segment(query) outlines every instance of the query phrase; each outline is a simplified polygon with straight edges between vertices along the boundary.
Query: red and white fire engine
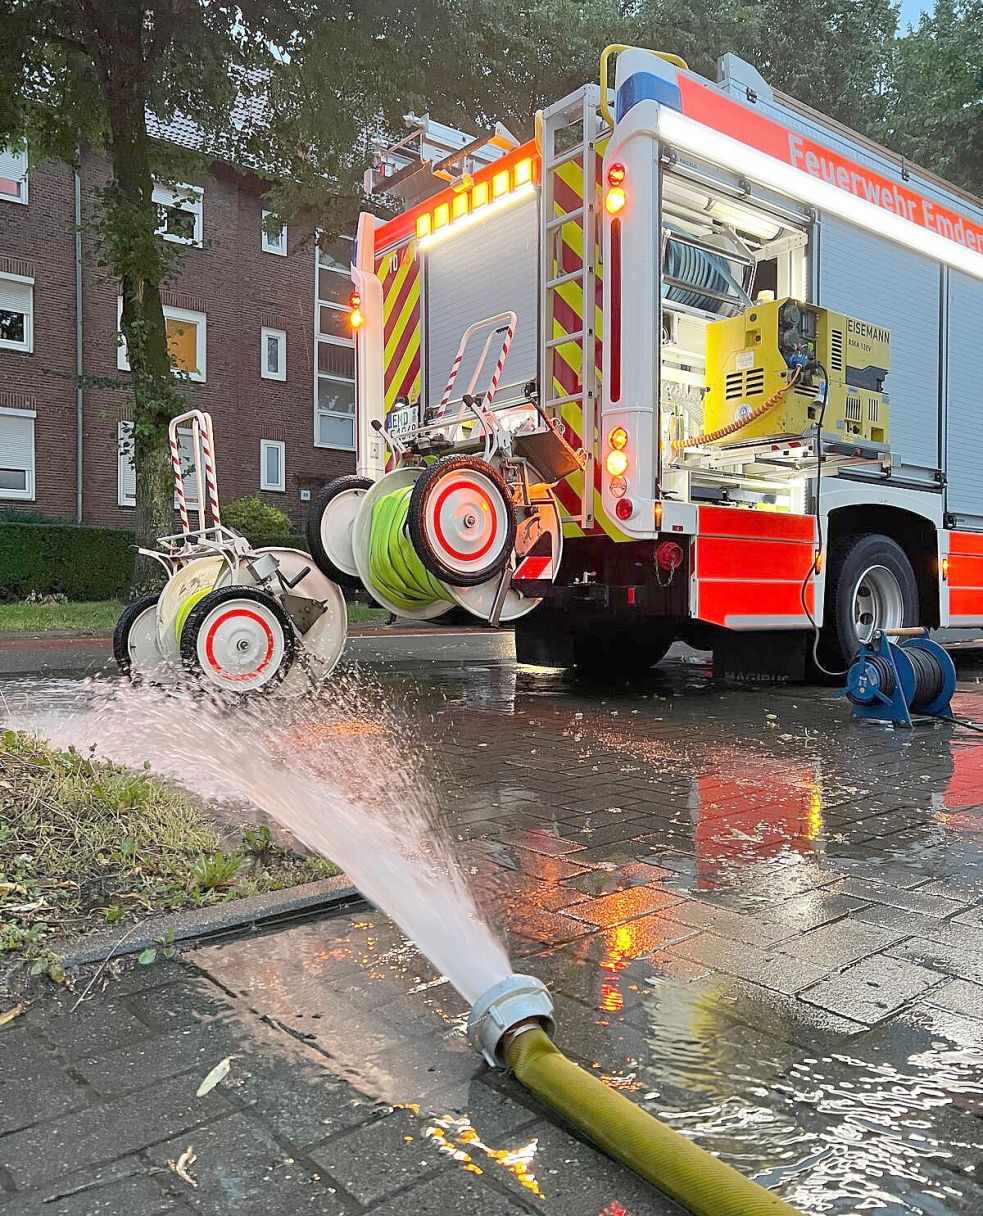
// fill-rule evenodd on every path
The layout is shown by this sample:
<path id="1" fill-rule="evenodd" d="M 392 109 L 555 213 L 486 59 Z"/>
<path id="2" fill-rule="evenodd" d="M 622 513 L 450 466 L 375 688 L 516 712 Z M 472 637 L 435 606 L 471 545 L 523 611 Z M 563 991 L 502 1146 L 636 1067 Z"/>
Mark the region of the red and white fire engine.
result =
<path id="1" fill-rule="evenodd" d="M 378 602 L 402 616 L 430 619 L 457 605 L 490 624 L 514 622 L 520 660 L 640 671 L 658 660 L 677 636 L 714 649 L 723 671 L 803 675 L 811 656 L 836 672 L 877 629 L 914 625 L 963 630 L 983 627 L 983 485 L 977 455 L 980 445 L 978 349 L 983 332 L 983 203 L 772 88 L 753 67 L 730 54 L 719 60 L 717 81 L 701 78 L 672 56 L 620 45 L 603 52 L 600 78 L 536 114 L 535 139 L 520 144 L 503 129 L 473 142 L 425 118 L 369 172 L 371 188 L 405 203 L 396 218 L 361 215 L 352 268 L 357 357 L 357 476 L 328 485 L 314 505 L 310 536 L 316 559 L 334 579 L 361 583 Z"/>

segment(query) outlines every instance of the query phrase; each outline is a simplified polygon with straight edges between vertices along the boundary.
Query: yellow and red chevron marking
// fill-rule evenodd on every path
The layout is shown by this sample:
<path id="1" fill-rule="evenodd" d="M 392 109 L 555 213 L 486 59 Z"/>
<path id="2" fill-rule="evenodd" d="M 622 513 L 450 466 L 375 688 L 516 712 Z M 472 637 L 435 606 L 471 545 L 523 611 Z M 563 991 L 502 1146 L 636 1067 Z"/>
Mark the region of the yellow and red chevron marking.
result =
<path id="1" fill-rule="evenodd" d="M 384 305 L 384 390 L 385 412 L 389 413 L 398 397 L 404 397 L 411 402 L 419 401 L 421 386 L 421 274 L 416 241 L 410 241 L 405 246 L 382 256 L 376 264 L 376 273 L 382 284 Z"/>
<path id="2" fill-rule="evenodd" d="M 564 512 L 564 535 L 570 537 L 589 535 L 606 535 L 613 539 L 629 539 L 604 511 L 600 491 L 600 468 L 595 462 L 593 484 L 594 526 L 585 533 L 578 521 L 584 489 L 582 472 L 576 472 L 555 487 Z M 583 386 L 583 339 L 571 337 L 570 341 L 552 348 L 551 370 L 554 396 L 561 397 L 580 392 Z M 552 334 L 553 339 L 575 334 L 583 329 L 583 294 L 580 282 L 573 280 L 554 288 Z M 577 157 L 556 169 L 553 186 L 555 216 L 575 212 L 585 200 L 583 158 Z M 550 274 L 555 277 L 578 270 L 583 265 L 585 246 L 583 217 L 570 220 L 560 227 Z M 592 253 L 596 278 L 594 329 L 596 335 L 594 376 L 599 383 L 602 363 L 602 284 L 599 246 L 595 237 Z M 561 406 L 561 415 L 566 426 L 568 440 L 576 446 L 580 444 L 583 427 L 582 407 L 577 401 Z M 601 141 L 595 154 L 592 186 L 599 207 L 601 194 L 601 162 L 606 141 Z M 596 435 L 586 439 L 596 449 Z"/>

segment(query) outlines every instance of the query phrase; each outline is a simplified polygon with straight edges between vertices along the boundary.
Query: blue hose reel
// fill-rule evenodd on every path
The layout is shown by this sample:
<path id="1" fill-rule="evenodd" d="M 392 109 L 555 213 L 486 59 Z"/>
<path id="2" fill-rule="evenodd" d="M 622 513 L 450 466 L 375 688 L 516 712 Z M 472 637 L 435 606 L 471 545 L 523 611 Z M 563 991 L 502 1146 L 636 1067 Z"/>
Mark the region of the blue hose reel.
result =
<path id="1" fill-rule="evenodd" d="M 852 702 L 854 717 L 892 723 L 897 726 L 912 728 L 914 717 L 952 719 L 950 704 L 956 685 L 955 667 L 947 652 L 929 638 L 927 629 L 901 629 L 890 631 L 877 631 L 869 643 L 863 643 L 847 674 L 846 686 L 838 695 Z M 901 638 L 896 643 L 890 637 Z"/>

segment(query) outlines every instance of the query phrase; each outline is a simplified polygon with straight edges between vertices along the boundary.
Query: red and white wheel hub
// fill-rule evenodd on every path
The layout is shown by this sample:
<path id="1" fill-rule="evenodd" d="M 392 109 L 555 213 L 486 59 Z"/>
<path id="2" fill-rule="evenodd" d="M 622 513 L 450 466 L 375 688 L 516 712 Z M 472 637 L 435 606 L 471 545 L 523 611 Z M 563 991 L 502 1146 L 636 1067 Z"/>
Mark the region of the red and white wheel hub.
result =
<path id="1" fill-rule="evenodd" d="M 450 570 L 464 574 L 480 574 L 484 568 L 492 568 L 509 542 L 509 534 L 507 524 L 509 507 L 495 484 L 478 472 L 468 470 L 434 486 L 427 498 L 423 514 L 423 524 L 429 541 L 438 560 Z"/>
<path id="2" fill-rule="evenodd" d="M 197 656 L 202 672 L 213 683 L 222 688 L 244 691 L 263 687 L 276 676 L 284 659 L 286 648 L 282 626 L 276 616 L 262 604 L 252 600 L 229 600 L 212 610 L 205 618 L 197 634 L 196 645 Z"/>

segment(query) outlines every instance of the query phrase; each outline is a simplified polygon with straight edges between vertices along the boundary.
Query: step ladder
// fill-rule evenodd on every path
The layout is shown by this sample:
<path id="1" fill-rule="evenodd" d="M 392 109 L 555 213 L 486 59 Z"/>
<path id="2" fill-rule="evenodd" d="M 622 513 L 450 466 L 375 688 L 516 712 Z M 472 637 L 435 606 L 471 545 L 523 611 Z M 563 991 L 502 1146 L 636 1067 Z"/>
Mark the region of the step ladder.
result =
<path id="1" fill-rule="evenodd" d="M 596 182 L 598 171 L 598 143 L 609 131 L 600 116 L 600 86 L 587 85 L 542 111 L 542 202 L 540 214 L 540 281 L 543 286 L 541 343 L 539 364 L 542 376 L 541 405 L 548 418 L 560 420 L 563 407 L 574 404 L 581 406 L 581 442 L 587 457 L 583 467 L 583 487 L 579 525 L 586 530 L 594 525 L 593 492 L 596 439 L 598 380 L 595 370 L 597 339 L 595 328 L 597 277 L 594 250 L 599 237 Z M 573 283 L 580 303 L 581 329 L 555 336 L 556 305 L 561 289 Z M 581 205 L 567 211 L 557 197 L 557 175 L 562 166 L 576 162 L 582 169 Z M 567 394 L 557 394 L 553 368 L 563 349 L 580 351 L 580 373 L 576 386 Z M 579 224 L 583 234 L 582 253 L 574 266 L 563 271 L 560 255 L 563 227 L 569 224 Z"/>

